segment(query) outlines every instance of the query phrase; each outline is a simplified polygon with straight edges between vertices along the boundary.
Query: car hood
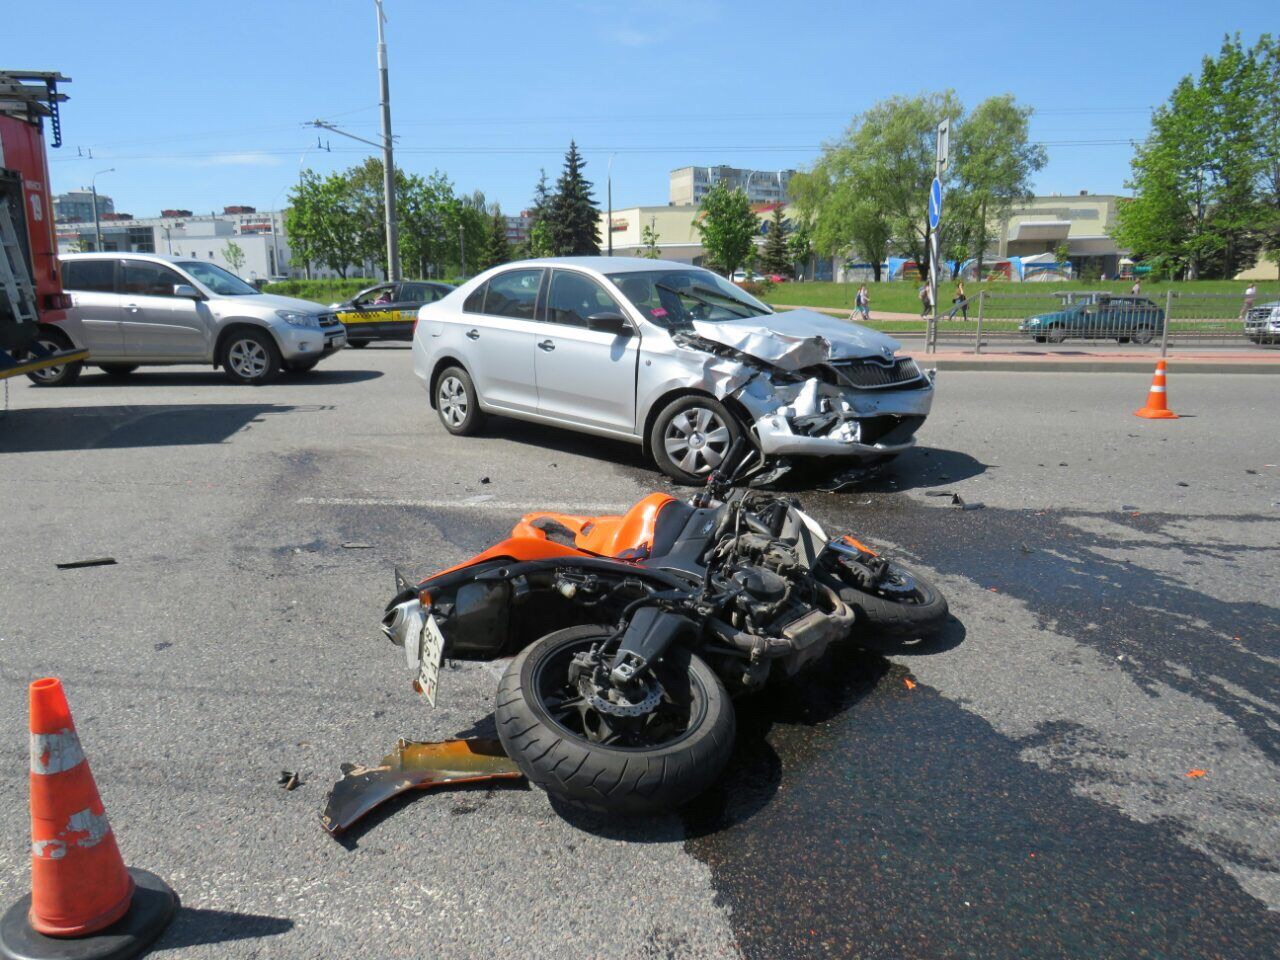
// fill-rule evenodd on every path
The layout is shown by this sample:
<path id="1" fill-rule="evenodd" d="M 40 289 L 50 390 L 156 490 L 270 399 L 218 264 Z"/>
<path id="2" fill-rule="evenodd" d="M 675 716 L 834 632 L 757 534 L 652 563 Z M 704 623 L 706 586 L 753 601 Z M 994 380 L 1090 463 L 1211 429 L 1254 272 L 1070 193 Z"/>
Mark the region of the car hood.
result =
<path id="1" fill-rule="evenodd" d="M 287 310 L 305 314 L 320 314 L 329 312 L 329 308 L 313 301 L 303 299 L 272 294 L 258 294 L 221 298 L 230 302 L 250 305 L 271 310 Z"/>
<path id="2" fill-rule="evenodd" d="M 785 370 L 798 370 L 831 360 L 873 357 L 890 358 L 900 346 L 897 341 L 872 329 L 811 310 L 798 309 L 763 316 L 714 322 L 694 320 L 692 324 L 698 336 L 732 348 Z"/>

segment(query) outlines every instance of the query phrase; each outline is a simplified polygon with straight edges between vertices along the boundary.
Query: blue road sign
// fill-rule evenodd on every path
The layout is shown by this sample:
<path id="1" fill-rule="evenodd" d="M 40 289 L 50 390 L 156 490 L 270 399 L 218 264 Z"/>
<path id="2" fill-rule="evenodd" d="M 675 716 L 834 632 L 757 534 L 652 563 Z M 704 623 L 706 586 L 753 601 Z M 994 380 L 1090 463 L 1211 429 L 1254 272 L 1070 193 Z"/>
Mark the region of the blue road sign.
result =
<path id="1" fill-rule="evenodd" d="M 931 229 L 937 229 L 941 220 L 942 208 L 942 187 L 939 179 L 935 178 L 931 184 L 928 206 L 928 218 Z"/>

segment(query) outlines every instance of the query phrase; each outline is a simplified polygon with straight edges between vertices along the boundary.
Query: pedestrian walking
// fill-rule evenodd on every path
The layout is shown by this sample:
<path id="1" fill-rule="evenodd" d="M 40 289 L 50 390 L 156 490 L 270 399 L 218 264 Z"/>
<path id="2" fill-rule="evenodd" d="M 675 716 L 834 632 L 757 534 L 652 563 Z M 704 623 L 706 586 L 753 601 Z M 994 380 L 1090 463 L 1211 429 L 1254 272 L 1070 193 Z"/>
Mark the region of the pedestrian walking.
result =
<path id="1" fill-rule="evenodd" d="M 869 311 L 869 294 L 866 285 L 862 283 L 857 292 L 855 298 L 855 312 L 863 322 L 869 322 L 870 318 Z"/>
<path id="2" fill-rule="evenodd" d="M 926 318 L 932 313 L 932 303 L 930 297 L 930 292 L 928 283 L 923 283 L 919 289 L 918 295 L 922 305 L 921 317 Z"/>
<path id="3" fill-rule="evenodd" d="M 1141 294 L 1141 283 L 1139 279 L 1135 279 L 1131 289 L 1131 293 L 1133 296 L 1137 296 Z"/>
<path id="4" fill-rule="evenodd" d="M 1253 307 L 1255 302 L 1257 293 L 1256 284 L 1251 281 L 1245 291 L 1243 305 L 1241 313 L 1241 318 L 1245 318 Z"/>
<path id="5" fill-rule="evenodd" d="M 953 299 L 953 304 L 957 305 L 962 314 L 964 322 L 968 322 L 967 307 L 967 298 L 964 287 L 964 282 L 961 280 L 957 282 L 957 288 L 956 295 Z"/>

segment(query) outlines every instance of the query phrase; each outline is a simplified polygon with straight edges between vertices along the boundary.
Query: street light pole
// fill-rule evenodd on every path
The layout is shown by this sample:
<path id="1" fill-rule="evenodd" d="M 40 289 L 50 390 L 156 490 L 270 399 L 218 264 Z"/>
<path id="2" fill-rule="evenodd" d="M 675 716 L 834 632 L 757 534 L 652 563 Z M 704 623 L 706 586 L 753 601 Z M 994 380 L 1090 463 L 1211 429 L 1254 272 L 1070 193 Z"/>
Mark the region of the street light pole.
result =
<path id="1" fill-rule="evenodd" d="M 461 267 L 461 272 L 464 277 L 466 276 L 465 245 L 465 231 L 464 224 L 460 223 L 459 228 L 460 255 Z"/>
<path id="2" fill-rule="evenodd" d="M 387 245 L 387 279 L 393 282 L 401 279 L 395 204 L 395 173 L 393 157 L 387 52 L 384 34 L 385 16 L 382 9 L 382 0 L 374 0 L 377 12 L 377 26 L 378 40 L 377 55 L 380 78 L 380 99 L 383 146 L 385 225 Z"/>
<path id="3" fill-rule="evenodd" d="M 103 242 L 100 225 L 97 196 L 96 191 L 96 176 L 114 172 L 115 168 L 110 168 L 96 172 L 91 178 L 91 189 L 95 235 L 95 251 L 101 251 Z"/>
<path id="4" fill-rule="evenodd" d="M 610 155 L 608 164 L 607 181 L 607 254 L 613 256 L 613 242 L 612 203 L 611 174 L 612 166 L 616 153 Z"/>

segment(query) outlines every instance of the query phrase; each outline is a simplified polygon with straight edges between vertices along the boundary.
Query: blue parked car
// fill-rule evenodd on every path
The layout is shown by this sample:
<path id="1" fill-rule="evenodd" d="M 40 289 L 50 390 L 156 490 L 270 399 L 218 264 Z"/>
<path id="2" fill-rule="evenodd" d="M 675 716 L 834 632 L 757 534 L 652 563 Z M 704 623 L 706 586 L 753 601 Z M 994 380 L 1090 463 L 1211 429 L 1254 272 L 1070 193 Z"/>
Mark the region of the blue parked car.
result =
<path id="1" fill-rule="evenodd" d="M 1068 338 L 1095 339 L 1115 339 L 1121 343 L 1131 342 L 1145 344 L 1164 331 L 1165 312 L 1148 298 L 1129 296 L 1089 295 L 1087 299 L 1066 305 L 1061 309 L 1027 318 L 1019 326 L 1019 331 L 1039 342 L 1061 343 Z"/>

